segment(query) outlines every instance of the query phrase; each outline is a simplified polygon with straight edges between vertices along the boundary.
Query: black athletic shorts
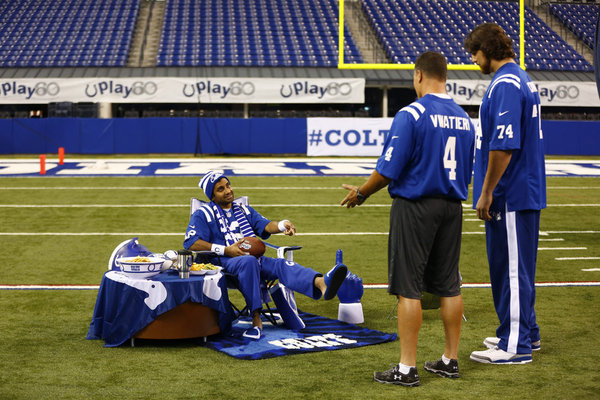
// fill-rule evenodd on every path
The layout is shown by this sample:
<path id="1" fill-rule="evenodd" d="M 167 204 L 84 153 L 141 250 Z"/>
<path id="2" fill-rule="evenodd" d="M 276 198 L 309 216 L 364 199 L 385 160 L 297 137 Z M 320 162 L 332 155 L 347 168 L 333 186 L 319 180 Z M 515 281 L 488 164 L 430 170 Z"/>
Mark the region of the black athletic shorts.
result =
<path id="1" fill-rule="evenodd" d="M 460 294 L 461 279 L 459 269 L 459 261 L 462 227 L 462 206 L 460 201 L 443 198 L 424 198 L 414 201 L 402 198 L 394 198 L 390 214 L 390 230 L 388 248 L 388 293 L 412 299 L 420 299 L 422 290 L 443 297 L 453 297 Z"/>

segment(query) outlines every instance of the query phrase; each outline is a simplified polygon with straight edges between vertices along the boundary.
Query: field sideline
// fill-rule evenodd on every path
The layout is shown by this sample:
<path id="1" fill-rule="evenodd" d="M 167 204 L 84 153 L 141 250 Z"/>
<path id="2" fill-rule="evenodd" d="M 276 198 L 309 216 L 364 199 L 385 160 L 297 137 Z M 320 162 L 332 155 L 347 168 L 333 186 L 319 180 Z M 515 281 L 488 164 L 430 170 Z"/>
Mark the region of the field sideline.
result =
<path id="1" fill-rule="evenodd" d="M 44 398 L 78 399 L 137 398 L 294 398 L 349 399 L 409 397 L 477 399 L 486 398 L 600 398 L 600 375 L 594 367 L 599 356 L 597 333 L 600 329 L 600 221 L 596 213 L 600 204 L 600 177 L 548 177 L 548 208 L 542 212 L 538 274 L 537 309 L 542 335 L 542 350 L 534 355 L 534 363 L 521 366 L 487 366 L 468 361 L 471 350 L 482 349 L 481 340 L 493 334 L 497 321 L 491 299 L 482 225 L 470 208 L 470 199 L 465 203 L 461 259 L 466 322 L 463 327 L 459 360 L 462 378 L 450 381 L 424 372 L 422 362 L 439 357 L 444 346 L 439 310 L 425 310 L 419 342 L 418 364 L 422 387 L 410 389 L 372 383 L 372 373 L 398 361 L 398 342 L 361 348 L 283 357 L 257 361 L 240 361 L 205 348 L 195 341 L 142 342 L 135 347 L 104 348 L 101 341 L 85 341 L 99 282 L 115 244 L 135 236 L 153 252 L 180 248 L 188 217 L 189 197 L 200 196 L 196 176 L 102 177 L 0 177 L 0 242 L 6 258 L 0 270 L 0 385 L 0 398 L 21 399 Z M 389 198 L 385 190 L 369 199 L 366 206 L 351 210 L 336 206 L 343 197 L 342 183 L 359 184 L 366 176 L 234 176 L 231 181 L 237 195 L 248 195 L 253 206 L 268 218 L 293 220 L 299 232 L 296 238 L 274 236 L 270 241 L 275 244 L 297 244 L 303 247 L 294 260 L 323 272 L 332 265 L 336 249 L 341 248 L 350 270 L 362 277 L 367 289 L 362 300 L 366 327 L 395 333 L 394 299 L 385 292 Z M 338 300 L 315 302 L 300 295 L 296 296 L 301 310 L 336 319 Z M 600 161 L 580 160 L 600 165 Z"/>

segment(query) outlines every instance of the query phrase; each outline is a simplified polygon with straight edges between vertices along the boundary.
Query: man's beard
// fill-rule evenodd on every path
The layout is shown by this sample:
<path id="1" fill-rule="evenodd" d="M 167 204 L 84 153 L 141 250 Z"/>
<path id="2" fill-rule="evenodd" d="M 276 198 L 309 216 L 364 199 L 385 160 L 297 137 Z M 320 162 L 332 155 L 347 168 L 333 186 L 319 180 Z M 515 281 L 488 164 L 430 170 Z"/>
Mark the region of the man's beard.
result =
<path id="1" fill-rule="evenodd" d="M 489 60 L 484 64 L 478 64 L 480 68 L 482 73 L 485 75 L 487 75 L 491 73 L 490 63 Z"/>

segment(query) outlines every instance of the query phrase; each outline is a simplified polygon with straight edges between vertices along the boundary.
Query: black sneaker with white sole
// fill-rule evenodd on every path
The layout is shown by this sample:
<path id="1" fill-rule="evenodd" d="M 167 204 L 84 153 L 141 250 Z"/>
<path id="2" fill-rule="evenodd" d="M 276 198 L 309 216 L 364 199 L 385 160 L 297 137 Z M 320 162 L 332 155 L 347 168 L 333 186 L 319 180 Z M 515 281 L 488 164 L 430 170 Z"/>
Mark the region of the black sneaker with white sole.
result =
<path id="1" fill-rule="evenodd" d="M 443 377 L 450 378 L 454 379 L 455 378 L 459 378 L 458 360 L 454 359 L 450 359 L 448 366 L 440 359 L 434 362 L 430 361 L 425 362 L 424 367 L 425 370 Z"/>
<path id="2" fill-rule="evenodd" d="M 381 383 L 392 384 L 400 385 L 409 387 L 418 386 L 420 383 L 417 368 L 415 367 L 410 368 L 408 373 L 404 374 L 399 371 L 399 365 L 397 364 L 390 369 L 386 371 L 382 372 L 374 372 L 374 380 Z"/>

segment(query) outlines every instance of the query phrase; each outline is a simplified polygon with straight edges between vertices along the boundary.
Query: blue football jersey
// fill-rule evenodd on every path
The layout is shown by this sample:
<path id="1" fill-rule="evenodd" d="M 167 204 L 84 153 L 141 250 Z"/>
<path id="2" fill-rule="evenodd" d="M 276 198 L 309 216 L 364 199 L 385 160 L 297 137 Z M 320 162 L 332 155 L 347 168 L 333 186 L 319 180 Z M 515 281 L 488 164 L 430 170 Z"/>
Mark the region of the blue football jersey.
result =
<path id="1" fill-rule="evenodd" d="M 462 108 L 455 103 L 448 95 L 428 94 L 397 112 L 376 167 L 377 172 L 392 180 L 387 188 L 392 197 L 402 197 L 413 200 L 424 197 L 441 196 L 462 200 L 466 199 L 472 174 L 474 139 L 474 127 L 471 120 Z"/>
<path id="2" fill-rule="evenodd" d="M 494 200 L 491 209 L 498 211 L 533 210 L 540 210 L 546 206 L 546 191 L 543 137 L 541 127 L 541 110 L 539 93 L 536 86 L 529 78 L 526 72 L 514 63 L 508 63 L 499 68 L 485 93 L 480 109 L 480 128 L 477 132 L 474 173 L 473 196 L 474 208 L 480 196 L 488 165 L 489 151 L 502 150 L 512 150 L 512 158 L 504 174 L 493 192 Z"/>
<path id="3" fill-rule="evenodd" d="M 188 249 L 199 239 L 215 244 L 226 245 L 226 241 L 225 236 L 210 205 L 205 204 L 193 213 L 186 231 L 184 243 L 184 248 Z M 267 239 L 271 236 L 265 229 L 270 221 L 264 217 L 250 206 L 243 206 L 244 210 L 250 226 L 253 230 L 255 234 L 263 239 Z M 229 215 L 225 215 L 228 225 L 238 239 L 243 237 L 240 227 L 232 213 Z"/>

